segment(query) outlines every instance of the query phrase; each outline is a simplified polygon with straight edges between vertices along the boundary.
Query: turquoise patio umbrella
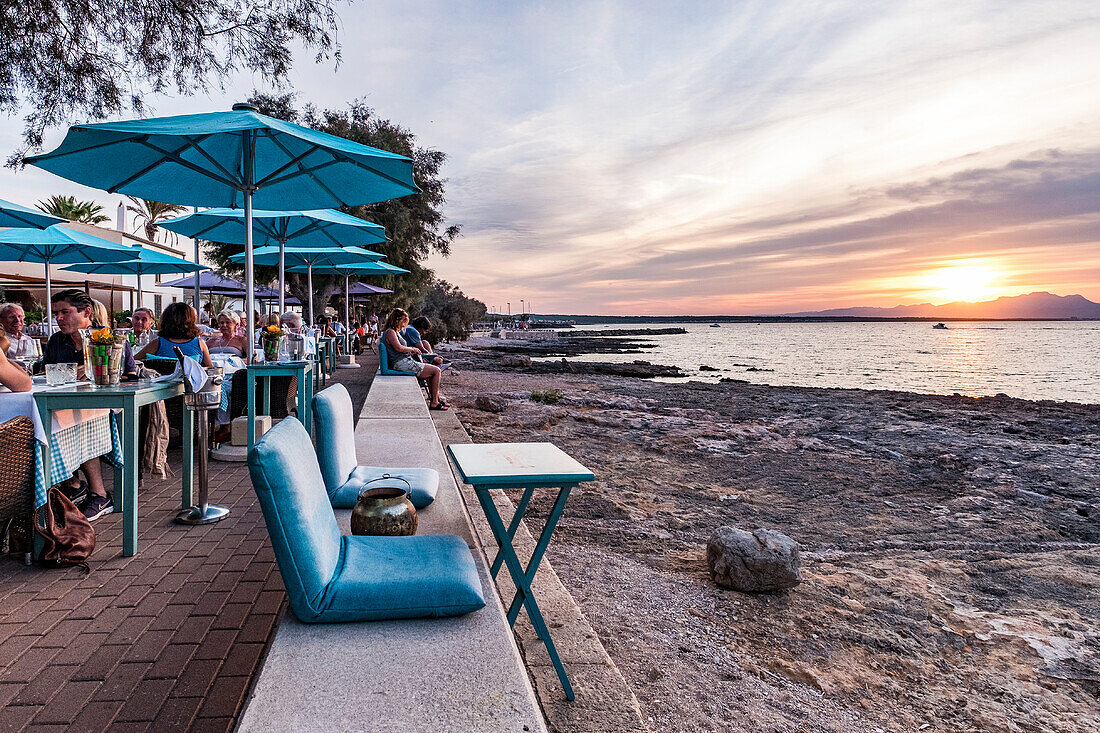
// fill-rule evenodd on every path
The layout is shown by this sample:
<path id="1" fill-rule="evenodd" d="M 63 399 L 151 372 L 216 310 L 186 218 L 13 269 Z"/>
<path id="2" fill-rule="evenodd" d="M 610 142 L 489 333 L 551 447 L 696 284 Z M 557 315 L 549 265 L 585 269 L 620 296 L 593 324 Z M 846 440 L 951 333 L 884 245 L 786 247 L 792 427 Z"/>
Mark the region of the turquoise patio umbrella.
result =
<path id="1" fill-rule="evenodd" d="M 274 266 L 283 260 L 293 272 L 306 272 L 308 280 L 307 287 L 309 292 L 313 294 L 312 275 L 314 268 L 328 266 L 372 263 L 379 265 L 378 270 L 394 268 L 393 273 L 402 269 L 379 262 L 385 255 L 355 247 L 307 248 L 291 247 L 287 248 L 268 246 L 256 250 L 253 260 L 256 264 Z M 309 303 L 309 323 L 314 326 L 313 297 Z M 244 261 L 244 253 L 229 257 L 235 261 Z"/>
<path id="2" fill-rule="evenodd" d="M 245 225 L 246 308 L 253 311 L 253 205 L 266 209 L 313 209 L 369 204 L 418 192 L 409 158 L 260 114 L 249 104 L 236 104 L 231 111 L 72 126 L 59 147 L 49 153 L 27 157 L 26 162 L 82 184 L 145 198 L 194 206 L 243 208 Z M 248 356 L 253 352 L 249 339 Z"/>
<path id="3" fill-rule="evenodd" d="M 143 301 L 142 275 L 147 274 L 174 274 L 203 271 L 210 268 L 185 259 L 143 247 L 137 247 L 133 253 L 133 258 L 117 262 L 97 262 L 73 264 L 62 270 L 93 274 L 132 274 L 137 276 L 138 301 L 139 307 Z"/>
<path id="4" fill-rule="evenodd" d="M 65 222 L 65 220 L 43 212 L 6 201 L 0 199 L 0 227 L 43 229 L 52 225 Z"/>
<path id="5" fill-rule="evenodd" d="M 350 277 L 374 275 L 390 275 L 407 274 L 409 270 L 380 261 L 342 264 L 335 263 L 308 268 L 311 277 L 312 270 L 321 274 L 342 275 L 345 279 L 344 291 L 345 295 L 345 326 L 350 329 L 350 302 L 351 296 Z M 384 288 L 374 288 L 375 292 L 388 293 L 393 292 Z M 291 272 L 301 272 L 303 268 L 299 267 L 292 267 Z M 312 287 L 310 283 L 310 292 L 312 292 Z"/>
<path id="6" fill-rule="evenodd" d="M 385 242 L 386 235 L 383 227 L 358 217 L 331 209 L 301 211 L 280 211 L 256 210 L 252 212 L 254 236 L 258 234 L 264 244 L 277 243 L 284 252 L 288 243 L 296 247 L 330 247 L 365 246 Z M 245 244 L 245 213 L 240 209 L 218 208 L 189 214 L 160 223 L 161 227 L 190 238 L 229 244 Z M 281 296 L 285 289 L 285 258 L 279 258 L 279 313 L 285 311 L 285 299 Z"/>
<path id="7" fill-rule="evenodd" d="M 49 268 L 51 264 L 65 264 L 127 260 L 135 257 L 135 248 L 112 241 L 61 225 L 54 225 L 44 229 L 7 229 L 0 232 L 0 261 L 36 262 L 44 264 L 47 308 L 47 331 L 52 334 L 52 323 L 48 313 L 52 296 L 52 282 Z"/>

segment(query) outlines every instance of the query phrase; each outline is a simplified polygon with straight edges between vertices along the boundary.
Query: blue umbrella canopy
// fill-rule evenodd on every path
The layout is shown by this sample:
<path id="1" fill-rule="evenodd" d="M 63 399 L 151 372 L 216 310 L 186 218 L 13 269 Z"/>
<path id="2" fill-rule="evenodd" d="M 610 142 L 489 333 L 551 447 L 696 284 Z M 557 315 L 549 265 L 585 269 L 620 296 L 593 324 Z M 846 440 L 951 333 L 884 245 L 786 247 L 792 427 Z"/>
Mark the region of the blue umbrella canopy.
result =
<path id="1" fill-rule="evenodd" d="M 0 227 L 29 228 L 41 229 L 66 221 L 60 218 L 40 211 L 2 200 L 0 200 Z"/>
<path id="2" fill-rule="evenodd" d="M 79 183 L 151 199 L 187 205 L 236 208 L 243 205 L 245 220 L 245 267 L 248 311 L 253 310 L 252 233 L 252 205 L 267 209 L 329 208 L 366 204 L 417 193 L 409 158 L 259 114 L 251 105 L 237 104 L 232 111 L 73 126 L 57 150 L 27 158 L 27 162 Z"/>
<path id="3" fill-rule="evenodd" d="M 26 162 L 85 185 L 151 199 L 187 205 L 236 208 L 243 205 L 246 191 L 252 189 L 252 205 L 266 209 L 331 208 L 377 202 L 416 193 L 411 159 L 261 114 L 249 105 L 234 105 L 233 111 L 78 125 L 72 126 L 60 146 L 49 153 L 27 157 Z"/>
<path id="4" fill-rule="evenodd" d="M 311 268 L 322 274 L 342 275 L 345 280 L 343 292 L 355 294 L 356 290 L 350 286 L 350 277 L 357 276 L 406 274 L 408 270 L 380 261 L 373 262 L 356 262 L 344 264 L 335 263 Z M 380 288 L 360 283 L 356 287 L 370 289 L 358 292 L 369 292 L 375 294 L 392 293 L 392 291 L 384 288 Z M 350 297 L 346 297 L 345 302 L 345 321 L 350 327 Z M 302 267 L 292 267 L 291 271 L 302 272 Z"/>
<path id="5" fill-rule="evenodd" d="M 92 274 L 132 274 L 137 276 L 138 294 L 138 303 L 142 303 L 142 275 L 147 274 L 174 274 L 184 272 L 196 272 L 210 268 L 187 260 L 154 250 L 142 247 L 133 249 L 133 259 L 116 262 L 96 262 L 72 264 L 63 270 Z"/>
<path id="6" fill-rule="evenodd" d="M 252 212 L 254 237 L 258 235 L 261 242 L 278 245 L 285 249 L 288 243 L 296 247 L 337 247 L 370 245 L 387 241 L 384 227 L 363 219 L 330 209 L 302 211 L 256 210 Z M 240 209 L 217 208 L 189 214 L 160 223 L 161 227 L 191 238 L 231 244 L 244 244 L 246 235 L 244 211 Z M 279 284 L 285 282 L 285 261 L 280 260 Z M 284 310 L 285 300 L 280 299 L 280 311 Z"/>
<path id="7" fill-rule="evenodd" d="M 137 248 L 121 244 L 74 229 L 60 225 L 54 225 L 44 229 L 14 228 L 0 231 L 0 261 L 40 262 L 44 263 L 47 305 L 52 300 L 52 282 L 49 268 L 51 264 L 69 264 L 87 262 L 118 261 L 132 259 L 135 255 Z M 52 331 L 52 325 L 47 327 Z"/>
<path id="8" fill-rule="evenodd" d="M 378 271 L 396 272 L 401 269 L 378 262 L 384 255 L 356 247 L 306 248 L 291 247 L 282 252 L 280 247 L 270 247 L 257 248 L 254 258 L 255 263 L 263 265 L 277 265 L 283 258 L 291 271 L 308 273 L 308 290 L 313 293 L 312 274 L 314 269 L 339 265 L 362 264 L 378 265 Z M 229 258 L 238 262 L 245 260 L 242 253 Z M 313 310 L 311 297 L 309 312 L 310 322 L 313 323 Z"/>

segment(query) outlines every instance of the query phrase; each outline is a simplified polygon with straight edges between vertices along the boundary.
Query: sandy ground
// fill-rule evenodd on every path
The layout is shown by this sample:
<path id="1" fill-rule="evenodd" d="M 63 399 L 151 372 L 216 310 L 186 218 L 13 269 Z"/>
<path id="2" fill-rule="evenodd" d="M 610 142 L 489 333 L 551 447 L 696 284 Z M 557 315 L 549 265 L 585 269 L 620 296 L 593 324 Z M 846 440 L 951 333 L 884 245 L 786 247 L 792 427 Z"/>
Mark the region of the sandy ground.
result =
<path id="1" fill-rule="evenodd" d="M 552 440 L 594 470 L 599 480 L 574 492 L 548 555 L 637 695 L 651 729 L 663 731 L 1097 731 L 1100 723 L 1100 406 L 880 392 L 694 383 L 671 385 L 621 377 L 534 373 L 500 366 L 499 354 L 456 347 L 452 351 L 462 373 L 447 375 L 445 390 L 475 442 Z M 802 544 L 804 583 L 784 594 L 748 595 L 715 587 L 706 569 L 705 542 L 714 527 L 777 528 Z M 505 410 L 497 414 L 474 407 L 478 394 L 504 398 Z M 529 394 L 554 387 L 563 393 L 555 405 L 535 403 Z M 548 507 L 537 503 L 531 513 L 543 516 Z"/>

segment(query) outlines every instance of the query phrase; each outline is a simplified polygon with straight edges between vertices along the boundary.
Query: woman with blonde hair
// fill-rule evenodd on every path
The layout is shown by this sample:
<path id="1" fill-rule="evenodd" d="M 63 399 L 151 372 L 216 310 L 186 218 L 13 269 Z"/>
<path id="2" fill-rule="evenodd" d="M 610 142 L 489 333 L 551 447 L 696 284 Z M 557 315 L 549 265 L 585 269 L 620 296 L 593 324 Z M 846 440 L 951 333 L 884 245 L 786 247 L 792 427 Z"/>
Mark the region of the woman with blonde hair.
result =
<path id="1" fill-rule="evenodd" d="M 218 332 L 206 338 L 207 346 L 211 353 L 229 353 L 236 356 L 243 356 L 247 346 L 247 342 L 245 338 L 239 335 L 240 316 L 234 311 L 227 308 L 220 313 L 217 318 Z"/>
<path id="2" fill-rule="evenodd" d="M 390 369 L 413 373 L 427 382 L 429 394 L 429 410 L 448 410 L 448 406 L 440 394 L 441 377 L 442 373 L 439 367 L 418 360 L 421 353 L 419 349 L 409 346 L 399 333 L 410 323 L 409 313 L 400 308 L 394 308 L 386 319 L 382 338 L 387 348 Z"/>

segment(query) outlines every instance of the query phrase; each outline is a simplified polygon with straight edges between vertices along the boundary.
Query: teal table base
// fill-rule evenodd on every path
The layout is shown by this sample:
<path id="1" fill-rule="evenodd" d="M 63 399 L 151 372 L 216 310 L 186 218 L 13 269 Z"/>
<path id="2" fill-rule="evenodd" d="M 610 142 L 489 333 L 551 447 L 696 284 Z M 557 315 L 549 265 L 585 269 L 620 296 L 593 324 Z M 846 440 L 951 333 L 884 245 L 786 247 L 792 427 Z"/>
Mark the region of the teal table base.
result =
<path id="1" fill-rule="evenodd" d="M 137 546 L 138 490 L 140 475 L 140 450 L 138 438 L 138 409 L 145 405 L 182 395 L 185 389 L 181 380 L 164 382 L 134 382 L 112 387 L 97 387 L 87 384 L 35 392 L 35 398 L 43 426 L 51 425 L 51 411 L 58 409 L 117 409 L 116 418 L 121 420 L 122 463 L 114 468 L 114 501 L 123 521 L 123 557 L 136 555 Z M 182 416 L 181 434 L 183 438 L 182 509 L 193 505 L 194 452 L 194 425 L 192 412 L 185 409 Z M 52 456 L 50 450 L 42 450 L 43 476 L 50 476 L 52 472 Z"/>
<path id="2" fill-rule="evenodd" d="M 255 442 L 255 418 L 257 414 L 270 415 L 271 387 L 270 377 L 281 376 L 298 376 L 297 419 L 301 421 L 307 432 L 311 434 L 312 422 L 312 397 L 314 389 L 313 381 L 315 366 L 309 359 L 295 362 L 285 362 L 263 363 L 249 365 L 246 370 L 247 410 L 248 421 L 247 432 L 247 448 L 251 449 Z M 257 412 L 255 385 L 257 379 L 265 379 L 265 387 L 262 413 Z"/>
<path id="3" fill-rule="evenodd" d="M 545 645 L 568 700 L 573 701 L 575 696 L 571 684 L 533 594 L 531 585 L 564 508 L 573 485 L 562 485 L 527 567 L 523 567 L 514 549 L 513 540 L 535 487 L 510 487 L 524 489 L 524 494 L 508 527 L 505 526 L 490 492 L 490 488 L 509 488 L 497 485 L 493 486 L 474 486 L 474 490 L 498 545 L 498 551 L 491 568 L 492 578 L 496 578 L 502 563 L 507 567 L 516 590 L 507 612 L 509 627 L 514 627 L 521 607 L 525 607 L 538 637 Z"/>

